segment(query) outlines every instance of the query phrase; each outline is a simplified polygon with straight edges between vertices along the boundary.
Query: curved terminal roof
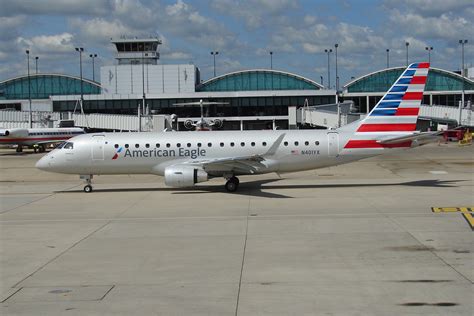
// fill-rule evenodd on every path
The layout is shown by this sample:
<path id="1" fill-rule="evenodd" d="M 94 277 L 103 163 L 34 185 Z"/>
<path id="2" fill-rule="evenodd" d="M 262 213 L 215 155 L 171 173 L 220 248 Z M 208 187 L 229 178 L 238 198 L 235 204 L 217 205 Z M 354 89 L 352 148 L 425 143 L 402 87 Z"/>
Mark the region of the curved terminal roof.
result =
<path id="1" fill-rule="evenodd" d="M 29 95 L 28 86 L 29 88 L 28 81 L 30 81 L 30 91 L 32 99 L 46 99 L 53 95 L 79 95 L 81 92 L 81 79 L 78 77 L 60 74 L 31 74 L 29 80 L 27 75 L 17 77 L 5 80 L 0 82 L 0 99 L 28 99 Z M 100 94 L 101 87 L 99 83 L 83 78 L 83 94 Z"/>
<path id="2" fill-rule="evenodd" d="M 386 92 L 393 84 L 406 68 L 404 67 L 396 67 L 382 70 L 368 74 L 351 81 L 344 86 L 347 93 Z M 425 91 L 462 91 L 462 76 L 456 73 L 437 68 L 430 68 L 428 75 Z M 474 90 L 474 81 L 465 77 L 465 90 Z"/>
<path id="3" fill-rule="evenodd" d="M 207 92 L 211 91 L 215 92 L 230 91 L 250 91 L 273 90 L 319 90 L 323 88 L 323 86 L 316 82 L 298 75 L 286 72 L 266 69 L 254 69 L 252 70 L 238 71 L 219 76 L 206 81 L 197 87 L 197 91 L 202 91 Z"/>

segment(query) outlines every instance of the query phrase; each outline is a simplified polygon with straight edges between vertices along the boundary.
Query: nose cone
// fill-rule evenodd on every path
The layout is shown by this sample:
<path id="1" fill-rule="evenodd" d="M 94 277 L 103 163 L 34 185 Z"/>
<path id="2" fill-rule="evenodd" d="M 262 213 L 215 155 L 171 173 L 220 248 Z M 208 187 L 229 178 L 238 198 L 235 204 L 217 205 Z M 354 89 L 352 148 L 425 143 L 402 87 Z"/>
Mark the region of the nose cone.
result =
<path id="1" fill-rule="evenodd" d="M 35 166 L 37 168 L 44 171 L 49 171 L 51 167 L 52 163 L 52 161 L 51 157 L 48 156 L 50 155 L 47 155 L 43 157 L 38 161 L 37 162 Z"/>

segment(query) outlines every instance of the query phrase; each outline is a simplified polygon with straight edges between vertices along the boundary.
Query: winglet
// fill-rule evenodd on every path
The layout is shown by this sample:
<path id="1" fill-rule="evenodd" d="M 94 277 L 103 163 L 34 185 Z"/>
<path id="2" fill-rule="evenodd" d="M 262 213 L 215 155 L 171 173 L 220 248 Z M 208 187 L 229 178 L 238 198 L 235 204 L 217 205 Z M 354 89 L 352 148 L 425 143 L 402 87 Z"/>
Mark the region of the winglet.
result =
<path id="1" fill-rule="evenodd" d="M 282 134 L 281 134 L 269 149 L 264 155 L 265 156 L 271 156 L 275 154 L 277 150 L 284 138 L 286 134 L 284 133 Z"/>

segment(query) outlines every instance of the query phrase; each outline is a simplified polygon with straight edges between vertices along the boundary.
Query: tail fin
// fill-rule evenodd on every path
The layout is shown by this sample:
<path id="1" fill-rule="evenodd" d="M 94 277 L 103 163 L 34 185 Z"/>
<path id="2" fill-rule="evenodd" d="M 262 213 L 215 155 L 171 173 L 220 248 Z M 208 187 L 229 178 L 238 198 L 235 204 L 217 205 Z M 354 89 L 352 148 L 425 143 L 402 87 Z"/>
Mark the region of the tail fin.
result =
<path id="1" fill-rule="evenodd" d="M 375 140 L 379 140 L 385 136 L 396 134 L 410 134 L 415 131 L 418 116 L 429 69 L 429 63 L 424 62 L 410 64 L 388 91 L 367 116 L 367 117 L 360 122 L 355 131 L 353 138 L 346 144 L 344 148 L 378 148 L 383 147 Z"/>

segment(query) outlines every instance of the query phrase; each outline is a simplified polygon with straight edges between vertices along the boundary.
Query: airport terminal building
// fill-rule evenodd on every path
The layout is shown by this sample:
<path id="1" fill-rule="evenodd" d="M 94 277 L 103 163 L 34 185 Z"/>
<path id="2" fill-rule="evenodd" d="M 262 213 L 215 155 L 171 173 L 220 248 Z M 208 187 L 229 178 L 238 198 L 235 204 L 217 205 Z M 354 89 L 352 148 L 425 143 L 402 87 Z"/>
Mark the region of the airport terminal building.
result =
<path id="1" fill-rule="evenodd" d="M 293 73 L 270 69 L 256 69 L 237 71 L 212 78 L 206 81 L 201 81 L 199 68 L 191 64 L 175 64 L 171 65 L 159 64 L 158 48 L 162 41 L 155 38 L 149 39 L 121 39 L 112 41 L 117 50 L 115 65 L 100 67 L 100 83 L 90 80 L 67 75 L 57 74 L 34 74 L 29 76 L 21 76 L 0 82 L 0 108 L 27 111 L 31 95 L 33 110 L 43 111 L 70 112 L 81 109 L 79 102 L 82 93 L 84 113 L 137 114 L 139 107 L 144 114 L 176 114 L 182 124 L 187 118 L 196 119 L 200 116 L 200 108 L 192 105 L 186 106 L 176 104 L 203 100 L 223 103 L 206 107 L 205 116 L 224 120 L 224 129 L 296 128 L 295 123 L 296 110 L 306 105 L 312 106 L 332 104 L 342 101 L 352 101 L 357 112 L 364 114 L 371 110 L 402 72 L 405 67 L 399 67 L 384 69 L 359 77 L 346 84 L 340 92 L 326 88 L 315 81 Z M 460 75 L 443 69 L 431 68 L 429 74 L 423 103 L 429 105 L 444 105 L 457 108 L 460 104 L 463 79 Z M 466 104 L 471 104 L 474 96 L 474 83 L 472 79 L 464 78 L 464 86 Z"/>

